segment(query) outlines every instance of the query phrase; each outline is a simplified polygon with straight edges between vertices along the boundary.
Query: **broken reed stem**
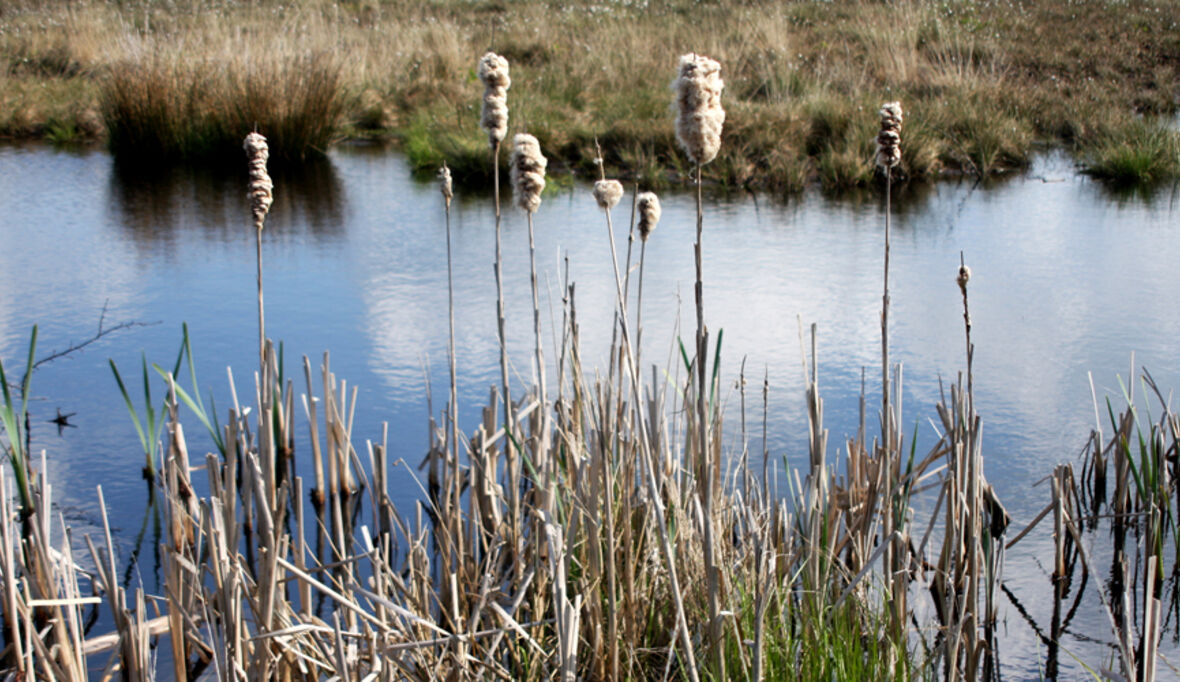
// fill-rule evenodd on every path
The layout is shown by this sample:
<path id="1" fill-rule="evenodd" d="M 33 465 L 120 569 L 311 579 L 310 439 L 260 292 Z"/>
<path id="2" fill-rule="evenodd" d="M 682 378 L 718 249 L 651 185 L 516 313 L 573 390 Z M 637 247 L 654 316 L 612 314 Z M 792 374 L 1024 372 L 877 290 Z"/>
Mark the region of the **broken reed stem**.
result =
<path id="1" fill-rule="evenodd" d="M 965 264 L 964 255 L 960 252 L 961 263 L 956 280 L 960 288 L 963 302 L 963 316 L 965 327 L 967 374 L 968 389 L 967 393 L 970 404 L 969 412 L 973 412 L 974 401 L 973 396 L 973 346 L 971 339 L 972 322 L 969 312 L 967 286 L 971 276 L 971 269 Z"/>

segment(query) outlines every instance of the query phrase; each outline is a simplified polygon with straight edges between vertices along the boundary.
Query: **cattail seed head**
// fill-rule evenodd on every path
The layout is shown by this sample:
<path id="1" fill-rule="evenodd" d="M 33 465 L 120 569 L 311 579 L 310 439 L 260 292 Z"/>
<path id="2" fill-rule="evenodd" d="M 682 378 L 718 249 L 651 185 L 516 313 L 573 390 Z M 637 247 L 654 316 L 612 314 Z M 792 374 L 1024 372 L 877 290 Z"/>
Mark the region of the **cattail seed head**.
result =
<path id="1" fill-rule="evenodd" d="M 593 195 L 599 207 L 605 210 L 609 210 L 615 207 L 619 202 L 623 194 L 623 186 L 618 180 L 599 180 L 594 183 Z"/>
<path id="2" fill-rule="evenodd" d="M 449 169 L 444 162 L 443 166 L 438 170 L 438 175 L 440 186 L 440 190 L 444 198 L 447 208 L 449 208 L 453 197 L 452 175 Z"/>
<path id="3" fill-rule="evenodd" d="M 514 146 L 510 162 L 510 174 L 513 185 L 517 205 L 529 213 L 535 213 L 541 202 L 541 194 L 545 186 L 545 170 L 547 166 L 547 160 L 542 154 L 538 140 L 534 136 L 527 134 L 516 134 L 513 141 Z"/>
<path id="4" fill-rule="evenodd" d="M 645 192 L 638 195 L 636 199 L 639 218 L 638 227 L 641 239 L 645 242 L 652 231 L 656 228 L 661 216 L 661 207 L 657 195 L 651 192 Z"/>
<path id="5" fill-rule="evenodd" d="M 964 264 L 960 266 L 956 280 L 963 294 L 966 295 L 967 284 L 971 276 L 971 271 L 969 267 Z"/>
<path id="6" fill-rule="evenodd" d="M 690 53 L 680 57 L 679 77 L 673 83 L 677 105 L 676 134 L 679 143 L 691 160 L 699 166 L 712 161 L 719 151 L 721 134 L 725 118 L 725 112 L 721 105 L 721 96 L 724 84 L 720 76 L 720 63 L 707 57 Z"/>
<path id="7" fill-rule="evenodd" d="M 510 87 L 509 66 L 506 59 L 492 52 L 488 52 L 480 60 L 478 66 L 478 75 L 485 88 L 481 117 L 481 126 L 487 131 L 490 145 L 494 146 L 503 140 L 506 135 L 508 122 L 507 91 Z"/>
<path id="8" fill-rule="evenodd" d="M 269 153 L 266 138 L 254 131 L 246 136 L 244 143 L 244 148 L 247 154 L 249 174 L 248 196 L 257 230 L 263 229 L 264 221 L 269 209 L 273 202 L 273 184 L 267 170 L 267 164 Z"/>
<path id="9" fill-rule="evenodd" d="M 876 163 L 887 170 L 901 162 L 900 137 L 903 120 L 903 112 L 899 102 L 890 102 L 882 105 L 879 112 L 881 119 L 880 131 L 877 137 L 877 148 Z"/>

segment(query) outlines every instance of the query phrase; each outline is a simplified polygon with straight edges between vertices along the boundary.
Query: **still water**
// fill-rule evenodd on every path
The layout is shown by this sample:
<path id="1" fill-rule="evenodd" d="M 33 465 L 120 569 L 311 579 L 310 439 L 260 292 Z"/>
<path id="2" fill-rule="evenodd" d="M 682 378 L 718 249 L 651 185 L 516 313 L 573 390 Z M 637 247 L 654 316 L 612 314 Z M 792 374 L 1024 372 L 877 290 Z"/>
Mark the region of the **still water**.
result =
<path id="1" fill-rule="evenodd" d="M 1118 403 L 1131 366 L 1148 368 L 1165 392 L 1180 385 L 1180 245 L 1175 187 L 1140 196 L 1116 196 L 1078 175 L 1066 159 L 1047 155 L 1027 174 L 984 187 L 955 181 L 903 191 L 894 210 L 891 286 L 891 354 L 905 369 L 905 431 L 931 443 L 940 378 L 949 383 L 965 366 L 961 299 L 955 279 L 961 251 L 974 272 L 970 284 L 977 404 L 983 419 L 987 474 L 1021 530 L 1050 498 L 1046 485 L 1032 487 L 1059 462 L 1077 461 L 1095 417 L 1090 388 Z M 143 455 L 107 362 L 116 361 L 138 401 L 140 359 L 171 366 L 188 322 L 202 391 L 223 411 L 230 401 L 226 368 L 232 366 L 239 396 L 251 395 L 257 358 L 254 239 L 246 204 L 244 171 L 128 173 L 103 152 L 7 147 L 0 151 L 0 356 L 10 374 L 21 370 L 31 325 L 40 324 L 38 358 L 94 336 L 101 324 L 135 323 L 36 371 L 31 402 L 34 453 L 46 450 L 60 512 L 81 533 L 99 521 L 95 486 L 102 486 L 121 546 L 129 555 L 144 524 Z M 427 383 L 433 383 L 435 412 L 445 403 L 447 355 L 445 224 L 441 198 L 432 179 L 413 177 L 402 157 L 388 151 L 345 147 L 294 176 L 275 173 L 275 200 L 264 237 L 267 335 L 283 341 L 290 375 L 303 354 L 316 366 L 327 349 L 336 375 L 359 387 L 355 441 L 380 440 L 382 423 L 388 421 L 392 454 L 406 461 L 392 475 L 406 509 L 419 494 L 411 474 L 427 449 Z M 833 200 L 814 194 L 784 202 L 737 193 L 707 197 L 704 243 L 705 303 L 709 329 L 724 331 L 722 385 L 735 387 L 743 360 L 750 389 L 751 452 L 762 453 L 760 379 L 770 378 L 768 449 L 780 467 L 805 463 L 806 439 L 800 324 L 819 326 L 820 382 L 833 449 L 855 430 L 863 368 L 871 406 L 879 380 L 883 204 L 878 196 Z M 546 334 L 560 323 L 562 283 L 567 267 L 576 297 L 587 365 L 605 367 L 614 306 L 614 282 L 604 220 L 585 185 L 548 193 L 535 220 Z M 457 196 L 452 212 L 460 404 L 464 429 L 475 428 L 480 403 L 499 380 L 495 317 L 493 208 L 486 193 Z M 643 301 L 644 361 L 671 367 L 679 320 L 689 339 L 695 324 L 692 294 L 694 203 L 688 194 L 667 194 L 662 221 L 647 245 Z M 531 378 L 532 319 L 525 215 L 509 207 L 504 214 L 508 335 L 515 374 L 522 382 Z M 1019 543 L 1007 556 L 1007 585 L 1034 619 L 1049 613 L 1052 550 L 1047 530 Z M 1044 664 L 1044 648 L 1020 613 L 1005 601 L 1002 661 L 1007 678 L 1036 678 Z M 1109 629 L 1093 591 L 1065 647 L 1091 664 L 1108 664 Z M 150 543 L 134 571 L 150 589 L 156 581 Z M 625 253 L 628 197 L 615 213 L 616 239 Z M 193 452 L 211 448 L 196 422 L 185 425 Z M 49 421 L 58 411 L 76 414 L 61 432 Z M 740 395 L 730 390 L 728 424 L 735 425 Z M 736 427 L 726 434 L 731 453 L 741 446 Z M 1065 655 L 1062 674 L 1082 671 Z"/>

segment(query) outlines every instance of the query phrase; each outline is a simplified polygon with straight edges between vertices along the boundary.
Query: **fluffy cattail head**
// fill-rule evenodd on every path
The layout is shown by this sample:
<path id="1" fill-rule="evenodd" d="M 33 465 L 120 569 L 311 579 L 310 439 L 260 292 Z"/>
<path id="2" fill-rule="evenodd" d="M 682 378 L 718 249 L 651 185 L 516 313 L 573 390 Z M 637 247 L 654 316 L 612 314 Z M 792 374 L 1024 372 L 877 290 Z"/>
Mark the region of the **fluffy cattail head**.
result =
<path id="1" fill-rule="evenodd" d="M 956 280 L 963 294 L 966 295 L 967 284 L 971 276 L 971 271 L 969 267 L 964 264 L 962 264 L 959 269 Z"/>
<path id="2" fill-rule="evenodd" d="M 720 75 L 720 63 L 707 57 L 691 53 L 681 56 L 679 74 L 673 85 L 676 95 L 677 112 L 676 127 L 677 140 L 691 160 L 699 166 L 714 160 L 719 150 L 721 134 L 725 118 L 725 112 L 721 105 L 721 95 L 724 85 Z"/>
<path id="3" fill-rule="evenodd" d="M 899 102 L 890 102 L 882 105 L 879 112 L 881 119 L 880 131 L 877 137 L 877 148 L 876 163 L 887 170 L 901 162 L 900 137 L 902 127 L 903 115 L 901 106 Z"/>
<path id="4" fill-rule="evenodd" d="M 599 207 L 608 211 L 618 204 L 623 194 L 623 186 L 618 180 L 597 180 L 594 186 L 593 195 Z"/>
<path id="5" fill-rule="evenodd" d="M 651 192 L 645 192 L 638 195 L 636 199 L 639 218 L 638 227 L 640 233 L 641 239 L 645 242 L 652 231 L 656 228 L 661 216 L 661 207 L 657 195 Z"/>
<path id="6" fill-rule="evenodd" d="M 481 126 L 487 131 L 490 143 L 493 147 L 504 139 L 507 131 L 508 118 L 507 91 L 510 86 L 509 67 L 507 60 L 493 52 L 488 52 L 479 60 L 478 75 L 485 87 L 481 117 Z"/>
<path id="7" fill-rule="evenodd" d="M 273 184 L 267 170 L 267 164 L 269 153 L 266 138 L 255 131 L 246 136 L 244 143 L 244 148 L 247 154 L 249 174 L 248 196 L 254 218 L 256 228 L 261 230 L 266 216 L 273 201 L 272 191 Z"/>
<path id="8" fill-rule="evenodd" d="M 453 195 L 452 176 L 449 169 L 444 162 L 443 166 L 438 170 L 438 175 L 440 186 L 440 190 L 445 199 L 446 207 L 449 208 Z"/>
<path id="9" fill-rule="evenodd" d="M 538 140 L 534 136 L 527 134 L 517 134 L 514 138 L 514 146 L 510 162 L 510 172 L 517 205 L 529 213 L 535 213 L 541 202 L 541 194 L 545 186 L 545 170 L 547 166 L 547 160 L 542 154 Z"/>

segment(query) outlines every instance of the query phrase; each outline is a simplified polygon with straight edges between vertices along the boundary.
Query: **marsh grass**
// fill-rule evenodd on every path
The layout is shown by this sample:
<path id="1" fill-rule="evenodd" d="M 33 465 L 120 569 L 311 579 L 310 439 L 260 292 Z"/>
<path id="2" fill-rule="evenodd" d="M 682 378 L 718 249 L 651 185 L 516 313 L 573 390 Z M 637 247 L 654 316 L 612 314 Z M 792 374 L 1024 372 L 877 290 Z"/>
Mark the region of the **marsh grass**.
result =
<path id="1" fill-rule="evenodd" d="M 1154 184 L 1177 176 L 1180 172 L 1180 132 L 1157 120 L 1142 120 L 1123 130 L 1105 135 L 1087 154 L 1085 168 L 1087 174 L 1117 186 L 1140 184 Z"/>
<path id="2" fill-rule="evenodd" d="M 486 166 L 466 141 L 478 114 L 470 105 L 479 88 L 468 57 L 492 46 L 516 62 L 531 91 L 514 105 L 528 129 L 541 139 L 555 166 L 593 174 L 593 137 L 602 140 L 610 174 L 652 183 L 686 182 L 691 170 L 675 165 L 675 143 L 657 122 L 667 113 L 664 51 L 702 50 L 729 65 L 730 128 L 743 134 L 725 142 L 721 156 L 706 172 L 707 181 L 792 192 L 814 181 L 829 187 L 855 186 L 866 181 L 853 162 L 865 140 L 837 129 L 803 125 L 819 99 L 870 124 L 877 102 L 901 98 L 926 121 L 927 131 L 902 161 L 903 176 L 921 180 L 949 172 L 989 174 L 1024 167 L 1036 141 L 1062 143 L 1086 160 L 1114 133 L 1135 149 L 1152 141 L 1132 135 L 1138 117 L 1172 116 L 1177 109 L 1175 9 L 1166 0 L 1071 5 L 912 0 L 902 3 L 748 3 L 732 9 L 680 0 L 569 6 L 556 11 L 538 0 L 514 3 L 408 2 L 334 4 L 322 0 L 290 6 L 270 2 L 220 5 L 214 13 L 200 0 L 177 3 L 14 3 L 1 19 L 0 133 L 17 136 L 122 139 L 120 130 L 104 131 L 98 113 L 117 81 L 139 99 L 126 75 L 145 75 L 174 102 L 127 107 L 126 115 L 103 117 L 136 135 L 135 115 L 159 130 L 141 138 L 181 153 L 199 153 L 221 138 L 239 138 L 242 117 L 270 131 L 277 157 L 301 155 L 330 141 L 334 133 L 403 140 L 420 168 L 431 171 L 446 157 L 459 179 L 487 180 Z M 267 115 L 263 107 L 233 115 L 248 90 L 225 73 L 278 75 L 271 96 L 297 113 Z M 325 59 L 330 52 L 344 64 L 342 69 L 303 70 L 315 86 L 283 85 L 291 78 L 274 63 Z M 194 88 L 207 92 L 219 126 L 186 110 Z M 200 75 L 151 63 L 182 48 L 184 65 Z M 1145 164 L 1129 163 L 1128 178 Z M 275 123 L 289 120 L 290 136 Z M 566 43 L 542 38 L 570 35 Z M 1156 165 L 1150 173 L 1177 171 Z"/>
<path id="3" fill-rule="evenodd" d="M 102 83 L 101 110 L 111 152 L 117 157 L 150 161 L 229 157 L 238 154 L 241 139 L 252 130 L 266 130 L 272 153 L 279 160 L 294 160 L 326 151 L 335 138 L 346 105 L 339 62 L 323 52 L 286 59 L 280 56 L 217 59 L 202 63 L 176 53 L 146 56 L 113 64 Z"/>

